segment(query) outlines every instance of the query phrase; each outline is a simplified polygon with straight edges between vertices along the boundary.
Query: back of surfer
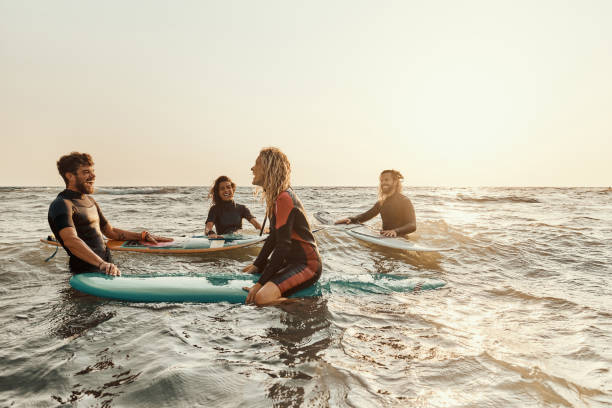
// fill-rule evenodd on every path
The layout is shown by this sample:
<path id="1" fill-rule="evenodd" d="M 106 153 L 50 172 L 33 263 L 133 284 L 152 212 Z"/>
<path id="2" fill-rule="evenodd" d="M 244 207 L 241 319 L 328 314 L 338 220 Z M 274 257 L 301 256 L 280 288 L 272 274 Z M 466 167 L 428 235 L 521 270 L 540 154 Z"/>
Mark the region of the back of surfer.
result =
<path id="1" fill-rule="evenodd" d="M 57 240 L 64 248 L 70 257 L 69 264 L 70 270 L 74 273 L 101 271 L 109 275 L 118 276 L 121 272 L 113 262 L 110 252 L 104 240 L 104 236 L 117 240 L 136 240 L 147 241 L 152 243 L 172 241 L 171 238 L 159 237 L 151 234 L 147 231 L 137 232 L 124 231 L 113 227 L 106 219 L 96 201 L 90 196 L 94 191 L 95 174 L 93 158 L 87 153 L 73 152 L 61 157 L 57 163 L 58 170 L 65 182 L 66 187 L 49 206 L 48 221 L 51 229 Z"/>
<path id="2" fill-rule="evenodd" d="M 365 212 L 356 216 L 341 219 L 336 221 L 335 224 L 340 224 L 361 223 L 370 220 L 380 213 L 383 222 L 383 226 L 380 234 L 387 237 L 393 237 L 406 235 L 416 231 L 416 220 L 414 208 L 410 200 L 401 193 L 403 177 L 399 171 L 393 170 L 384 170 L 380 175 L 380 181 L 378 195 L 379 199 L 372 208 Z"/>

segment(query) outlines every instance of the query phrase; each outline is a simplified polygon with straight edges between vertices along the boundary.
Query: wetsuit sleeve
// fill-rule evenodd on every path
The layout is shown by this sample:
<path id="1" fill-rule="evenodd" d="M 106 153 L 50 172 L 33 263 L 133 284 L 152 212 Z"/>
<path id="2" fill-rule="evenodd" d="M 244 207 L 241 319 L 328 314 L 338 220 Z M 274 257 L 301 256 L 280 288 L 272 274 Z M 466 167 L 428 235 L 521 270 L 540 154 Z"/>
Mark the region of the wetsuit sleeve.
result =
<path id="1" fill-rule="evenodd" d="M 99 206 L 96 201 L 92 199 L 96 207 L 98 213 L 99 219 L 100 228 L 102 229 L 103 228 L 108 224 L 108 222 L 104 216 Z"/>
<path id="2" fill-rule="evenodd" d="M 273 225 L 271 225 L 269 237 L 265 241 L 263 246 L 257 258 L 253 263 L 258 269 L 258 270 L 263 272 L 268 262 L 268 258 L 274 249 L 276 245 L 276 232 Z"/>
<path id="3" fill-rule="evenodd" d="M 75 227 L 72 219 L 72 212 L 71 208 L 67 205 L 65 201 L 61 199 L 56 199 L 51 205 L 49 209 L 48 218 L 50 224 L 54 233 L 58 232 L 67 227 Z"/>
<path id="4" fill-rule="evenodd" d="M 352 217 L 348 218 L 350 219 L 352 223 L 358 222 L 359 223 L 367 221 L 371 219 L 380 213 L 380 210 L 381 206 L 380 202 L 377 202 L 371 209 L 359 215 Z"/>
<path id="5" fill-rule="evenodd" d="M 212 222 L 214 223 L 216 212 L 216 207 L 214 204 L 209 210 L 208 215 L 205 223 Z"/>
<path id="6" fill-rule="evenodd" d="M 291 197 L 288 193 L 284 192 L 279 195 L 276 201 L 275 231 L 276 239 L 274 251 L 258 282 L 263 285 L 269 281 L 282 266 L 289 253 L 291 246 L 291 236 L 295 219 L 295 213 L 293 201 Z"/>
<path id="7" fill-rule="evenodd" d="M 397 228 L 394 229 L 398 235 L 404 235 L 415 231 L 413 228 L 416 228 L 416 218 L 414 208 L 410 200 L 406 199 L 402 204 L 401 210 L 405 218 L 411 221 L 408 223 Z"/>
<path id="8" fill-rule="evenodd" d="M 242 206 L 241 217 L 249 221 L 254 218 L 250 211 L 246 206 Z"/>

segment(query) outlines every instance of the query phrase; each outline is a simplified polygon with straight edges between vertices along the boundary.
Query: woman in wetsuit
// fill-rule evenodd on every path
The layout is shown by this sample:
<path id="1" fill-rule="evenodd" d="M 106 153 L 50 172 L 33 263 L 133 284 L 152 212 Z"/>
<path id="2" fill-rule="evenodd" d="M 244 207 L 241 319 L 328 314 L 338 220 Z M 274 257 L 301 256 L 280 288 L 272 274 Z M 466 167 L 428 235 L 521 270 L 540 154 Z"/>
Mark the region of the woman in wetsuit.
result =
<path id="1" fill-rule="evenodd" d="M 230 234 L 238 230 L 242 229 L 242 218 L 247 219 L 256 229 L 261 230 L 261 226 L 246 206 L 234 202 L 234 193 L 237 185 L 227 176 L 220 176 L 215 181 L 209 192 L 209 199 L 212 199 L 213 205 L 209 210 L 205 227 L 205 235 L 213 238 L 217 238 L 224 234 Z M 216 233 L 213 228 L 216 227 Z"/>
<path id="2" fill-rule="evenodd" d="M 285 154 L 276 148 L 263 148 L 252 168 L 253 176 L 253 184 L 262 188 L 266 204 L 266 213 L 270 220 L 270 234 L 254 263 L 244 268 L 245 272 L 262 274 L 255 286 L 243 289 L 248 290 L 246 302 L 261 305 L 276 303 L 285 300 L 286 296 L 312 285 L 319 279 L 322 269 L 321 259 L 303 207 L 299 199 L 290 186 L 290 164 Z"/>

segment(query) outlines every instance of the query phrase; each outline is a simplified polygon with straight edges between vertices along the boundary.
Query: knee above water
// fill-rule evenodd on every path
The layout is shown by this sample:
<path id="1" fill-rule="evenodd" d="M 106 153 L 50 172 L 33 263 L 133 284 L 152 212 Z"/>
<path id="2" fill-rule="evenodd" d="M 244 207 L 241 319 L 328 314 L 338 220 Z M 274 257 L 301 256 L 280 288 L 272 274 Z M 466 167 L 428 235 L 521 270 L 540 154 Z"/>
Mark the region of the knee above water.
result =
<path id="1" fill-rule="evenodd" d="M 256 306 L 264 306 L 268 304 L 274 300 L 268 294 L 262 293 L 261 291 L 256 294 L 254 302 Z"/>

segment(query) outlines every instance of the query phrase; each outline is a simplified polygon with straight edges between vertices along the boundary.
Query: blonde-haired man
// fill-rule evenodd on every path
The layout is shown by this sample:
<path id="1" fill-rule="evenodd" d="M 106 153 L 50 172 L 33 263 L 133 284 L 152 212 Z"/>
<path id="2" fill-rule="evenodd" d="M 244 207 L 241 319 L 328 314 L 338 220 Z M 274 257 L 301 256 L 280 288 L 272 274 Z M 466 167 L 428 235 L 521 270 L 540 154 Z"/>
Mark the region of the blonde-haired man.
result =
<path id="1" fill-rule="evenodd" d="M 416 231 L 416 220 L 414 208 L 410 200 L 401 193 L 402 183 L 403 177 L 399 171 L 393 170 L 385 170 L 380 173 L 379 199 L 371 209 L 359 215 L 338 220 L 336 224 L 362 223 L 371 219 L 380 213 L 383 223 L 383 227 L 380 233 L 385 236 L 390 237 L 409 234 Z"/>

